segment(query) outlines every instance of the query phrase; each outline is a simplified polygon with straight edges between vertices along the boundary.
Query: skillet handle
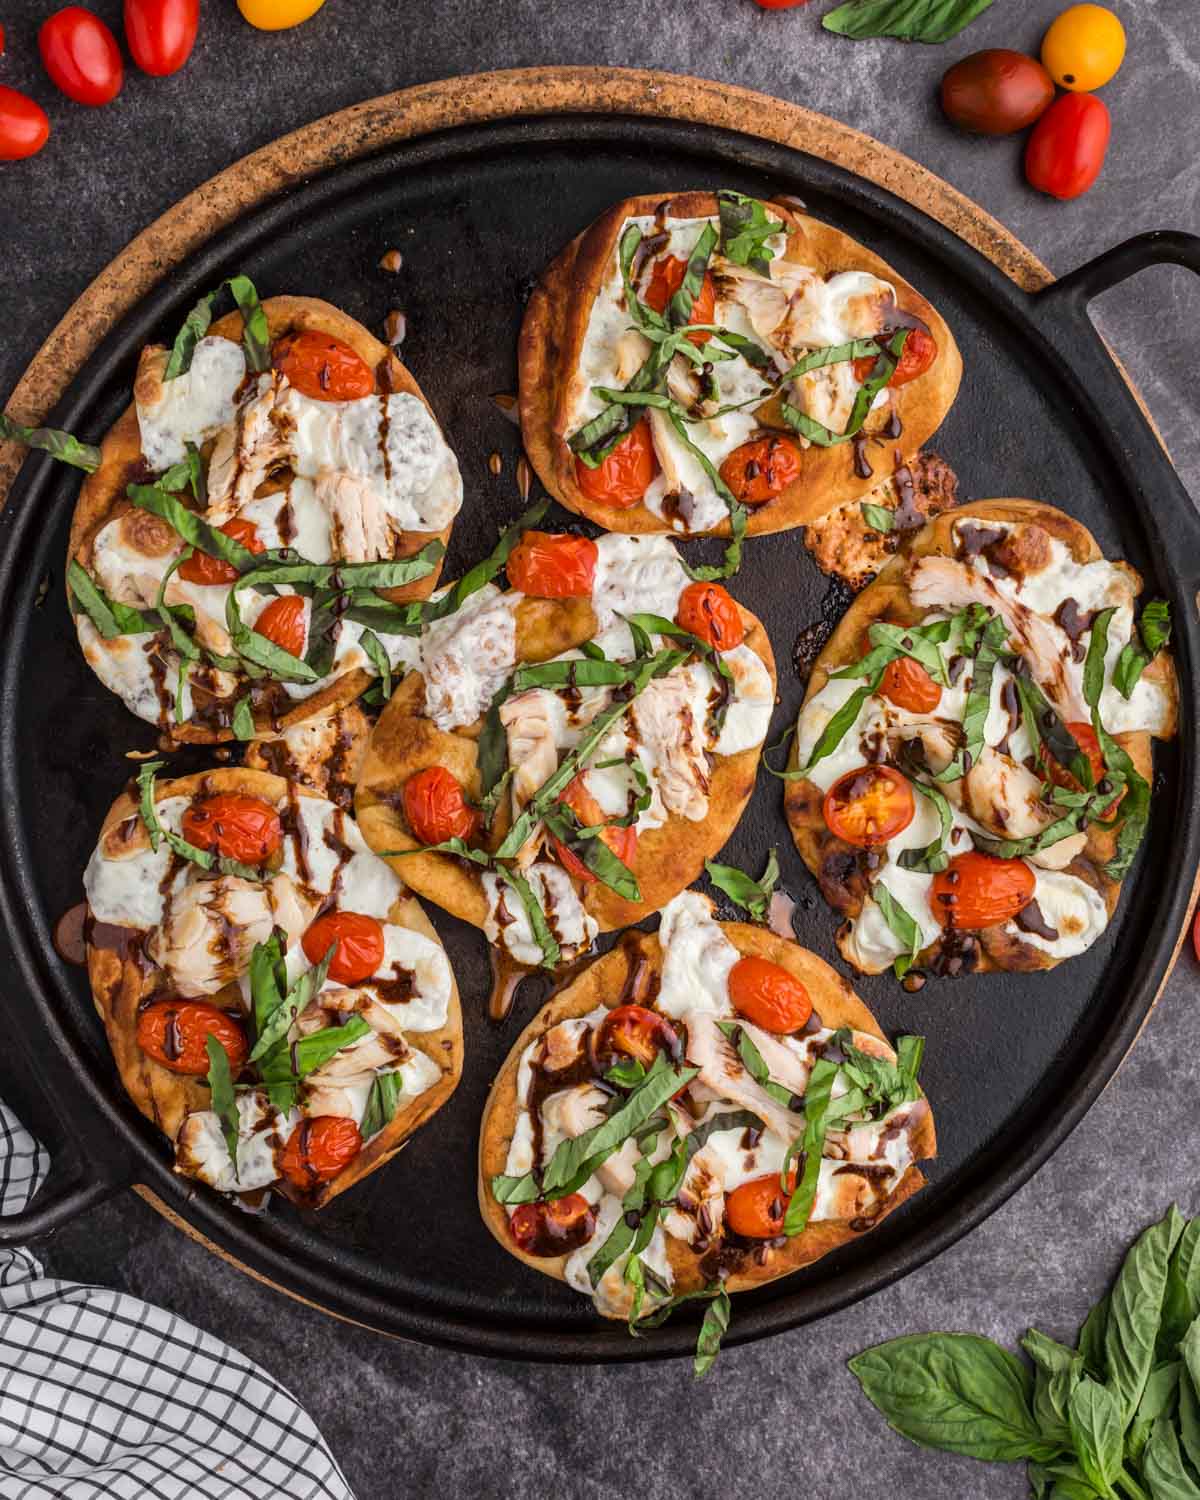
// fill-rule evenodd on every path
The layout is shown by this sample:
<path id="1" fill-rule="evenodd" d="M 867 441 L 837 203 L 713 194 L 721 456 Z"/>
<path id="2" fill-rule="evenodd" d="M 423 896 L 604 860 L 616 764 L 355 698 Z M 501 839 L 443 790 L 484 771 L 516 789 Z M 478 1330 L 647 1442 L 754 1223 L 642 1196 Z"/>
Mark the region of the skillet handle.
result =
<path id="1" fill-rule="evenodd" d="M 1034 300 L 1044 328 L 1069 368 L 1080 364 L 1082 340 L 1087 342 L 1082 356 L 1096 372 L 1097 403 L 1104 412 L 1109 438 L 1120 451 L 1127 473 L 1135 475 L 1134 499 L 1154 542 L 1178 567 L 1193 594 L 1200 583 L 1200 515 L 1182 484 L 1167 453 L 1088 313 L 1091 299 L 1145 269 L 1158 264 L 1180 265 L 1200 276 L 1200 236 L 1177 231 L 1152 231 L 1133 237 L 1100 254 L 1036 294 Z"/>

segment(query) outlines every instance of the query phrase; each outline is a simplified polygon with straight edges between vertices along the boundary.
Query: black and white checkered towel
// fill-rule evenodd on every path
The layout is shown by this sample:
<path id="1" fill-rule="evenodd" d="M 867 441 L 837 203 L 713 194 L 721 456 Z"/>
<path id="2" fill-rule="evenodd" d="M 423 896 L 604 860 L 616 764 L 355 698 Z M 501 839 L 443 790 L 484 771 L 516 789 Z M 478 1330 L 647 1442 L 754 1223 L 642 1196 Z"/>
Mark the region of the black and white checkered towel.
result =
<path id="1" fill-rule="evenodd" d="M 313 1422 L 286 1389 L 236 1350 L 162 1309 L 105 1288 L 48 1279 L 29 1250 L 0 1250 L 0 1496 L 5 1500 L 311 1500 L 354 1500 L 351 1491 Z M 0 1102 L 0 1214 L 23 1210 L 49 1168 L 49 1156 Z"/>

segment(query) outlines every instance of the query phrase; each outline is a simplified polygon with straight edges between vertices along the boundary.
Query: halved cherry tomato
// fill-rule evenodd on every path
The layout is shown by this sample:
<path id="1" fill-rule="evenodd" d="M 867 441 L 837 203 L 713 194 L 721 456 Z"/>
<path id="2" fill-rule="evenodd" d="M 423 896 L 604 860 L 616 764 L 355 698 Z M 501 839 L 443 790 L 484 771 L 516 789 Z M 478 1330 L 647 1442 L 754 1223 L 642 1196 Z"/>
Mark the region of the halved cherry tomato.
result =
<path id="1" fill-rule="evenodd" d="M 281 595 L 272 600 L 254 620 L 253 627 L 255 631 L 295 657 L 303 657 L 307 638 L 307 602 L 302 595 Z"/>
<path id="2" fill-rule="evenodd" d="M 509 1221 L 510 1231 L 518 1248 L 527 1255 L 544 1258 L 566 1254 L 588 1242 L 594 1232 L 596 1215 L 590 1203 L 581 1193 L 576 1192 L 555 1200 L 521 1204 L 513 1212 Z"/>
<path id="3" fill-rule="evenodd" d="M 47 73 L 58 88 L 71 99 L 84 105 L 99 106 L 109 103 L 120 92 L 123 82 L 123 66 L 119 49 L 112 32 L 99 18 L 82 6 L 72 5 L 55 12 L 41 26 L 38 38 L 39 49 Z"/>
<path id="4" fill-rule="evenodd" d="M 329 979 L 347 986 L 357 985 L 377 971 L 384 960 L 385 942 L 383 928 L 379 921 L 367 914 L 338 910 L 319 917 L 303 933 L 302 948 L 310 963 L 318 965 L 332 945 L 336 945 L 328 972 Z"/>
<path id="5" fill-rule="evenodd" d="M 720 465 L 720 476 L 737 499 L 746 505 L 757 506 L 769 502 L 800 477 L 803 461 L 800 449 L 787 436 L 769 435 L 743 444 L 731 452 Z"/>
<path id="6" fill-rule="evenodd" d="M 1084 721 L 1074 721 L 1065 726 L 1088 761 L 1091 769 L 1094 786 L 1104 779 L 1107 770 L 1102 749 L 1092 726 Z M 1079 784 L 1066 768 L 1060 765 L 1058 761 L 1046 751 L 1043 744 L 1043 763 L 1049 779 L 1057 785 L 1066 788 L 1075 789 Z"/>
<path id="7" fill-rule="evenodd" d="M 660 1053 L 672 1059 L 679 1057 L 681 1045 L 678 1034 L 668 1020 L 657 1012 L 636 1004 L 623 1004 L 613 1008 L 592 1035 L 591 1044 L 592 1057 L 598 1068 L 607 1069 L 622 1058 L 633 1058 L 649 1068 Z"/>
<path id="8" fill-rule="evenodd" d="M 743 1183 L 725 1197 L 725 1222 L 733 1232 L 745 1238 L 758 1239 L 773 1238 L 782 1234 L 788 1198 L 795 1186 L 796 1174 L 793 1167 L 789 1172 L 787 1194 L 783 1189 L 780 1173 L 776 1172 Z"/>
<path id="9" fill-rule="evenodd" d="M 884 672 L 879 692 L 898 707 L 914 713 L 931 713 L 940 701 L 942 690 L 920 663 L 908 657 L 900 657 L 889 663 Z"/>
<path id="10" fill-rule="evenodd" d="M 590 468 L 580 459 L 576 459 L 576 481 L 584 496 L 591 501 L 620 509 L 630 508 L 640 502 L 659 469 L 648 421 L 641 419 L 620 441 L 597 468 Z"/>
<path id="11" fill-rule="evenodd" d="M 528 531 L 513 550 L 506 565 L 509 582 L 518 591 L 541 599 L 591 595 L 598 548 L 594 541 L 584 536 Z"/>
<path id="12" fill-rule="evenodd" d="M 774 1034 L 786 1035 L 798 1031 L 808 1023 L 813 1009 L 811 998 L 803 983 L 783 967 L 762 957 L 749 955 L 739 959 L 731 969 L 727 983 L 729 996 L 736 1010 L 754 1025 Z"/>
<path id="13" fill-rule="evenodd" d="M 745 636 L 745 630 L 739 610 L 731 595 L 721 586 L 713 583 L 697 582 L 687 586 L 681 595 L 676 613 L 676 624 L 720 651 L 730 650 L 741 644 Z"/>
<path id="14" fill-rule="evenodd" d="M 588 788 L 581 772 L 573 779 L 559 799 L 574 812 L 582 827 L 595 827 L 607 821 L 600 805 Z M 636 854 L 638 836 L 635 826 L 608 828 L 598 837 L 623 864 L 630 865 Z M 565 870 L 574 877 L 586 883 L 594 883 L 598 877 L 568 848 L 558 839 L 551 836 L 554 852 Z"/>
<path id="15" fill-rule="evenodd" d="M 303 1120 L 294 1130 L 285 1145 L 280 1164 L 281 1175 L 301 1190 L 307 1190 L 336 1176 L 358 1156 L 363 1144 L 362 1135 L 356 1123 L 350 1118 L 338 1116 L 319 1116 Z"/>
<path id="16" fill-rule="evenodd" d="M 902 386 L 921 375 L 933 365 L 938 353 L 936 341 L 924 329 L 914 328 L 909 330 L 896 368 L 887 384 L 893 387 Z M 869 377 L 877 356 L 865 356 L 853 361 L 853 372 L 856 380 L 862 383 Z"/>
<path id="17" fill-rule="evenodd" d="M 28 158 L 41 150 L 49 137 L 50 125 L 45 111 L 31 98 L 17 90 L 0 85 L 0 161 L 12 161 Z"/>
<path id="18" fill-rule="evenodd" d="M 182 837 L 201 850 L 215 850 L 221 856 L 248 865 L 257 866 L 270 859 L 279 850 L 282 840 L 282 827 L 278 812 L 266 801 L 250 795 L 237 793 L 219 793 L 194 801 L 184 813 L 181 821 Z"/>
<path id="19" fill-rule="evenodd" d="M 1004 923 L 1016 916 L 1034 898 L 1035 878 L 1033 870 L 1021 859 L 1002 859 L 977 851 L 969 851 L 952 858 L 947 868 L 934 876 L 930 892 L 930 909 L 944 927 L 972 931 Z"/>
<path id="20" fill-rule="evenodd" d="M 233 565 L 194 548 L 192 553 L 179 568 L 178 575 L 183 581 L 200 585 L 228 584 L 237 580 L 238 572 Z M 219 528 L 222 532 L 254 553 L 262 553 L 266 548 L 259 538 L 254 524 L 248 520 L 236 516 Z"/>
<path id="21" fill-rule="evenodd" d="M 643 295 L 643 301 L 656 312 L 665 314 L 668 304 L 682 284 L 687 268 L 687 261 L 671 256 L 666 256 L 655 262 L 649 283 Z M 699 291 L 693 300 L 689 324 L 712 324 L 715 316 L 715 291 L 711 276 L 706 271 Z M 688 335 L 688 341 L 699 346 L 707 342 L 711 335 L 707 331 Z"/>
<path id="22" fill-rule="evenodd" d="M 143 72 L 153 76 L 167 76 L 179 71 L 190 55 L 196 39 L 199 17 L 199 0 L 124 0 L 124 26 L 126 39 L 134 61 Z"/>
<path id="23" fill-rule="evenodd" d="M 244 1065 L 248 1051 L 246 1035 L 238 1019 L 208 1003 L 198 1001 L 169 999 L 156 1002 L 141 1010 L 137 1017 L 136 1040 L 140 1049 L 163 1066 L 176 1073 L 195 1076 L 207 1075 L 211 1064 L 205 1044 L 209 1036 L 215 1037 L 228 1055 L 231 1074 L 236 1077 Z"/>
<path id="24" fill-rule="evenodd" d="M 868 848 L 884 844 L 908 827 L 915 814 L 914 798 L 909 781 L 900 773 L 885 765 L 866 765 L 841 776 L 826 793 L 823 806 L 824 820 L 832 832 L 847 843 Z"/>
<path id="25" fill-rule="evenodd" d="M 1106 105 L 1096 95 L 1068 93 L 1059 97 L 1040 118 L 1029 137 L 1025 154 L 1025 175 L 1031 186 L 1060 200 L 1073 199 L 1087 192 L 1102 170 L 1111 132 L 1111 119 Z"/>
<path id="26" fill-rule="evenodd" d="M 480 812 L 468 804 L 461 784 L 447 768 L 439 765 L 419 770 L 405 782 L 403 792 L 404 811 L 411 831 L 421 844 L 439 844 L 456 837 L 468 842 L 478 834 L 482 822 Z"/>
<path id="27" fill-rule="evenodd" d="M 257 29 L 271 31 L 291 28 L 307 20 L 324 4 L 326 0 L 237 0 L 238 8 L 244 19 Z"/>
<path id="28" fill-rule="evenodd" d="M 331 401 L 356 400 L 375 392 L 375 377 L 370 367 L 353 348 L 337 337 L 313 331 L 306 331 L 281 338 L 273 349 L 272 363 L 301 394 L 316 400 Z"/>

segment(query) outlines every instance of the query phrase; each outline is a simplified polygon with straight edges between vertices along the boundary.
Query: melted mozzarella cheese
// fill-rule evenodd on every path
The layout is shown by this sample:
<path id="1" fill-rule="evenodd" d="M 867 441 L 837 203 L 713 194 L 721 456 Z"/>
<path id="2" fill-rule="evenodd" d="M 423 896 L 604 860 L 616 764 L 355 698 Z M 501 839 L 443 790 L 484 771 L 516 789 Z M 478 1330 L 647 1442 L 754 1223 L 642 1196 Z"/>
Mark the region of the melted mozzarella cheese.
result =
<path id="1" fill-rule="evenodd" d="M 493 584 L 486 584 L 455 613 L 430 625 L 421 638 L 421 674 L 425 680 L 425 711 L 440 730 L 450 730 L 472 723 L 484 712 L 517 663 L 517 607 L 525 595 L 514 593 L 503 594 Z"/>
<path id="2" fill-rule="evenodd" d="M 545 916 L 549 929 L 558 942 L 566 960 L 590 949 L 598 930 L 598 923 L 585 910 L 568 874 L 557 864 L 542 862 L 531 865 L 523 874 Z M 484 871 L 482 879 L 488 910 L 484 930 L 489 942 L 497 946 L 503 945 L 518 963 L 533 967 L 543 962 L 542 951 L 534 936 L 528 912 L 517 894 L 493 871 Z"/>
<path id="3" fill-rule="evenodd" d="M 161 382 L 161 398 L 151 405 L 136 404 L 142 454 L 156 473 L 186 459 L 188 443 L 199 447 L 235 418 L 235 400 L 246 374 L 244 354 L 238 342 L 211 335 L 198 341 L 189 370 L 172 380 Z"/>
<path id="4" fill-rule="evenodd" d="M 423 1032 L 438 1030 L 446 1024 L 452 988 L 452 979 L 449 963 L 441 944 L 419 933 L 392 923 L 384 923 L 384 958 L 372 977 L 362 982 L 361 989 L 372 990 L 373 980 L 386 981 L 408 977 L 413 986 L 412 998 L 404 1001 L 389 1001 L 385 991 L 379 996 L 385 1007 L 399 1022 L 406 1031 Z M 343 910 L 360 910 L 343 902 Z M 334 987 L 334 982 L 327 980 L 327 987 Z"/>
<path id="5" fill-rule="evenodd" d="M 84 658 L 103 684 L 118 696 L 135 716 L 151 724 L 158 724 L 163 714 L 166 689 L 162 688 L 151 664 L 149 653 L 156 639 L 151 635 L 121 636 L 108 640 L 101 636 L 87 616 L 81 612 L 76 617 L 76 627 Z"/>
<path id="6" fill-rule="evenodd" d="M 597 559 L 593 575 L 592 602 L 600 633 L 619 627 L 627 644 L 615 653 L 624 657 L 632 654 L 632 642 L 619 617 L 639 612 L 654 613 L 673 621 L 682 594 L 690 580 L 673 543 L 667 538 L 608 533 L 596 539 Z"/>
<path id="7" fill-rule="evenodd" d="M 195 1111 L 184 1119 L 176 1140 L 176 1170 L 204 1182 L 221 1192 L 248 1192 L 267 1187 L 278 1178 L 277 1161 L 290 1134 L 301 1119 L 298 1110 L 282 1115 L 271 1106 L 264 1091 L 240 1093 L 236 1099 L 239 1119 L 236 1172 L 223 1132 L 219 1116 L 213 1111 Z"/>
<path id="8" fill-rule="evenodd" d="M 165 840 L 161 840 L 157 851 L 150 849 L 148 841 L 134 852 L 115 859 L 107 855 L 103 841 L 93 851 L 84 874 L 84 889 L 92 916 L 101 923 L 141 930 L 152 928 L 161 920 L 164 907 L 164 881 L 173 859 L 172 851 Z M 183 813 L 189 805 L 189 798 L 165 798 L 156 803 L 157 816 L 163 828 L 179 834 Z"/>
<path id="9" fill-rule="evenodd" d="M 315 487 L 311 478 L 295 477 L 286 490 L 253 498 L 239 512 L 240 517 L 254 524 L 260 541 L 267 550 L 291 546 L 304 560 L 316 563 L 328 563 L 333 561 L 329 512 L 316 497 Z"/>
<path id="10" fill-rule="evenodd" d="M 1034 897 L 1048 926 L 1057 931 L 1058 937 L 1052 940 L 1017 927 L 1015 923 L 1007 923 L 1004 931 L 1058 959 L 1074 957 L 1087 951 L 1106 928 L 1108 917 L 1104 898 L 1087 882 L 1067 872 L 1037 868 Z"/>
<path id="11" fill-rule="evenodd" d="M 300 794 L 295 803 L 295 834 L 285 836 L 281 869 L 298 884 L 322 896 L 337 894 L 339 908 L 385 919 L 407 888 L 388 865 L 369 849 L 355 821 L 323 798 Z"/>
<path id="12" fill-rule="evenodd" d="M 774 691 L 769 672 L 759 656 L 749 647 L 743 644 L 723 654 L 723 659 L 734 677 L 734 694 L 727 707 L 724 723 L 714 746 L 717 755 L 731 755 L 759 746 L 765 737 L 774 708 Z"/>
<path id="13" fill-rule="evenodd" d="M 666 1014 L 681 1019 L 690 1011 L 702 1011 L 730 1017 L 734 1013 L 728 994 L 729 973 L 738 960 L 739 954 L 714 919 L 712 902 L 697 891 L 684 890 L 663 908 L 659 937 L 663 950 L 661 984 L 656 1006 Z"/>

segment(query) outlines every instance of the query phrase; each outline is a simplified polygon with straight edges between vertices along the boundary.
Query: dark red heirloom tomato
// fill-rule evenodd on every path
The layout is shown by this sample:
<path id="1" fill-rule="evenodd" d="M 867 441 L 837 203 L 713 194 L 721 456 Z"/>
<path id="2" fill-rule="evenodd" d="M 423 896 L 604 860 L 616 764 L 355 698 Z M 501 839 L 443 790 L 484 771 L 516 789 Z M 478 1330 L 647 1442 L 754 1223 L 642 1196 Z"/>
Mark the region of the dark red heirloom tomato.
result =
<path id="1" fill-rule="evenodd" d="M 189 57 L 197 36 L 199 16 L 199 0 L 124 0 L 124 29 L 130 52 L 137 66 L 144 72 L 153 76 L 168 76 L 179 70 Z"/>
<path id="2" fill-rule="evenodd" d="M 726 589 L 714 583 L 696 582 L 687 586 L 681 595 L 676 613 L 676 624 L 720 651 L 730 650 L 741 644 L 745 636 L 745 628 L 737 605 Z"/>
<path id="3" fill-rule="evenodd" d="M 362 1148 L 363 1140 L 357 1124 L 351 1119 L 339 1116 L 318 1116 L 301 1121 L 287 1141 L 279 1164 L 281 1175 L 300 1190 L 308 1190 L 335 1177 L 352 1162 Z"/>
<path id="4" fill-rule="evenodd" d="M 918 377 L 931 367 L 937 356 L 937 345 L 932 336 L 923 329 L 914 328 L 909 331 L 896 367 L 888 383 L 892 387 L 899 387 Z M 853 361 L 853 372 L 856 380 L 863 384 L 870 375 L 878 356 L 865 356 Z"/>
<path id="5" fill-rule="evenodd" d="M 769 435 L 742 444 L 728 455 L 720 466 L 720 476 L 738 501 L 750 506 L 758 506 L 769 502 L 800 477 L 803 461 L 801 451 L 794 442 L 782 435 Z"/>
<path id="6" fill-rule="evenodd" d="M 0 162 L 24 159 L 40 151 L 49 137 L 50 127 L 48 118 L 44 111 L 35 101 L 19 91 L 5 86 L 0 86 Z"/>
<path id="7" fill-rule="evenodd" d="M 403 794 L 405 815 L 414 837 L 422 844 L 439 844 L 456 837 L 468 842 L 478 834 L 482 822 L 480 812 L 468 804 L 461 784 L 449 770 L 441 766 L 432 766 L 417 772 L 404 783 Z"/>
<path id="8" fill-rule="evenodd" d="M 574 812 L 582 827 L 595 827 L 606 821 L 603 811 L 595 797 L 590 794 L 582 773 L 575 777 L 562 794 L 560 800 Z M 623 864 L 630 865 L 636 853 L 638 837 L 636 827 L 609 827 L 598 837 Z M 568 847 L 551 835 L 551 842 L 557 858 L 567 872 L 585 883 L 594 883 L 598 878 Z"/>
<path id="9" fill-rule="evenodd" d="M 812 1014 L 812 1001 L 804 984 L 783 967 L 759 956 L 750 955 L 739 958 L 730 972 L 727 984 L 730 999 L 736 1010 L 752 1024 L 774 1034 L 786 1035 L 798 1031 L 807 1024 Z"/>
<path id="10" fill-rule="evenodd" d="M 336 983 L 352 986 L 360 983 L 378 970 L 384 959 L 385 943 L 383 928 L 379 921 L 370 915 L 347 911 L 332 911 L 316 919 L 306 930 L 302 939 L 302 948 L 310 963 L 317 965 L 332 946 L 336 945 L 327 976 Z"/>
<path id="11" fill-rule="evenodd" d="M 119 93 L 123 83 L 123 65 L 115 38 L 103 21 L 83 7 L 73 5 L 55 12 L 42 24 L 38 39 L 39 50 L 47 73 L 58 88 L 71 99 L 88 106 L 100 106 L 108 103 Z"/>
<path id="12" fill-rule="evenodd" d="M 669 303 L 681 286 L 687 269 L 687 261 L 667 255 L 654 263 L 650 282 L 643 295 L 643 301 L 656 312 L 664 315 Z M 715 292 L 711 276 L 706 271 L 699 291 L 694 298 L 688 322 L 692 324 L 710 324 L 714 322 L 715 310 Z M 699 332 L 688 336 L 691 344 L 702 345 L 709 340 L 710 333 Z"/>
<path id="13" fill-rule="evenodd" d="M 208 1036 L 214 1036 L 228 1055 L 231 1074 L 236 1077 L 245 1063 L 248 1047 L 244 1030 L 237 1018 L 206 1002 L 179 999 L 157 1001 L 140 1011 L 137 1018 L 136 1039 L 140 1049 L 163 1066 L 176 1073 L 197 1076 L 207 1075 L 210 1065 L 206 1044 Z"/>
<path id="14" fill-rule="evenodd" d="M 595 1211 L 582 1194 L 577 1192 L 556 1200 L 521 1204 L 514 1209 L 509 1221 L 510 1232 L 518 1248 L 527 1255 L 544 1258 L 566 1254 L 580 1247 L 590 1239 L 595 1229 Z"/>
<path id="15" fill-rule="evenodd" d="M 255 631 L 295 657 L 302 657 L 305 649 L 307 629 L 306 599 L 300 595 L 281 595 L 272 600 L 255 619 L 253 626 Z"/>
<path id="16" fill-rule="evenodd" d="M 274 348 L 272 359 L 275 368 L 285 375 L 292 386 L 302 394 L 313 399 L 329 401 L 344 401 L 358 399 L 375 393 L 375 377 L 370 367 L 355 350 L 343 341 L 330 335 L 313 331 L 306 331 L 281 338 Z"/>
<path id="17" fill-rule="evenodd" d="M 648 421 L 641 419 L 596 468 L 590 468 L 580 459 L 576 459 L 576 481 L 584 496 L 591 501 L 620 509 L 630 508 L 640 502 L 659 469 Z"/>
<path id="18" fill-rule="evenodd" d="M 200 552 L 193 548 L 191 557 L 179 564 L 179 575 L 185 583 L 233 583 L 237 581 L 238 571 L 233 565 L 218 557 L 212 557 L 206 552 Z M 233 521 L 226 521 L 220 530 L 251 552 L 263 552 L 267 550 L 259 540 L 253 521 L 243 521 L 240 516 L 234 516 Z"/>
<path id="19" fill-rule="evenodd" d="M 1059 97 L 1041 117 L 1029 138 L 1025 154 L 1025 176 L 1032 187 L 1062 200 L 1073 199 L 1087 192 L 1102 170 L 1111 132 L 1111 119 L 1106 104 L 1093 94 L 1068 93 Z"/>
<path id="20" fill-rule="evenodd" d="M 506 565 L 509 582 L 514 589 L 537 598 L 556 598 L 591 595 L 595 566 L 599 549 L 593 540 L 577 535 L 527 531 L 513 550 Z"/>
<path id="21" fill-rule="evenodd" d="M 221 856 L 249 865 L 260 865 L 277 853 L 282 841 L 282 828 L 278 813 L 270 804 L 259 798 L 240 793 L 220 793 L 194 801 L 184 813 L 181 824 L 183 839 L 203 850 L 214 850 Z"/>
<path id="22" fill-rule="evenodd" d="M 592 1035 L 591 1048 L 594 1063 L 605 1070 L 623 1058 L 633 1058 L 649 1069 L 660 1052 L 671 1059 L 680 1056 L 680 1042 L 676 1030 L 665 1017 L 645 1007 L 634 1004 L 625 1004 L 612 1008 Z"/>
<path id="23" fill-rule="evenodd" d="M 944 927 L 964 930 L 977 930 L 1009 921 L 1028 905 L 1034 896 L 1035 878 L 1033 870 L 1021 859 L 1003 859 L 977 851 L 969 851 L 952 858 L 947 868 L 933 877 L 930 893 L 930 910 Z"/>
<path id="24" fill-rule="evenodd" d="M 745 1238 L 758 1239 L 773 1238 L 782 1234 L 788 1199 L 795 1186 L 796 1174 L 793 1167 L 789 1172 L 787 1191 L 783 1188 L 780 1174 L 776 1172 L 743 1183 L 725 1197 L 725 1220 L 728 1227 L 735 1233 Z"/>
<path id="25" fill-rule="evenodd" d="M 931 713 L 940 701 L 942 689 L 919 662 L 907 657 L 899 657 L 889 663 L 884 672 L 879 692 L 898 707 L 914 713 Z"/>
<path id="26" fill-rule="evenodd" d="M 832 832 L 847 843 L 868 848 L 884 844 L 901 832 L 911 823 L 915 813 L 914 797 L 907 779 L 892 768 L 881 765 L 866 765 L 841 776 L 826 793 L 823 806 L 824 820 Z"/>
<path id="27" fill-rule="evenodd" d="M 1034 58 L 1010 49 L 996 48 L 982 50 L 961 59 L 947 70 L 942 79 L 940 93 L 942 108 L 952 122 L 966 131 L 991 135 L 1007 135 L 1026 128 L 1043 114 L 1054 98 L 1054 83 L 1045 67 Z"/>

